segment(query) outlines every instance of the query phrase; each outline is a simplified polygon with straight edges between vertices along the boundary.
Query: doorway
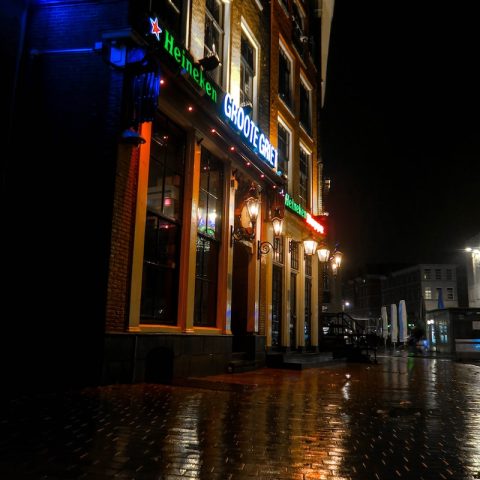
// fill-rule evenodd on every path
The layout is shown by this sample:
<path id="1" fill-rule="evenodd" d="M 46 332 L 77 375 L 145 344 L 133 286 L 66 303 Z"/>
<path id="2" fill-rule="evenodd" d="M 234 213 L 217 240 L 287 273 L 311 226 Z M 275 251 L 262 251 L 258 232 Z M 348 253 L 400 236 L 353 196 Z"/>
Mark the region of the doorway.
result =
<path id="1" fill-rule="evenodd" d="M 290 337 L 290 347 L 292 350 L 296 349 L 296 325 L 297 321 L 296 314 L 296 299 L 297 295 L 296 288 L 296 279 L 297 273 L 291 273 L 290 276 L 290 319 L 289 323 Z"/>

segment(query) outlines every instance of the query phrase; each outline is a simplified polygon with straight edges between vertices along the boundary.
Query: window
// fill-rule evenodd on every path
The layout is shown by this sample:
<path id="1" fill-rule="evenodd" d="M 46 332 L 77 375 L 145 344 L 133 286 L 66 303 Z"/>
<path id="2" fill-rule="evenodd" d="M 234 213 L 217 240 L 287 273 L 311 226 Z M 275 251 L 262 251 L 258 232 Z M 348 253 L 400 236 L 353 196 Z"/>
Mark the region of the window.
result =
<path id="1" fill-rule="evenodd" d="M 273 241 L 274 248 L 273 251 L 273 261 L 277 263 L 282 264 L 284 263 L 284 254 L 283 241 L 283 237 L 275 237 Z"/>
<path id="2" fill-rule="evenodd" d="M 144 249 L 140 318 L 142 323 L 169 324 L 176 324 L 178 288 L 179 256 L 179 249 L 181 230 L 181 219 L 183 203 L 183 184 L 185 149 L 186 140 L 185 133 L 163 116 L 158 114 L 154 120 L 149 171 Z"/>
<path id="3" fill-rule="evenodd" d="M 282 279 L 283 275 L 283 269 L 274 264 L 272 274 L 272 346 L 275 347 L 280 346 L 281 342 L 282 311 L 283 289 L 283 283 Z"/>
<path id="4" fill-rule="evenodd" d="M 305 276 L 305 302 L 304 309 L 305 307 L 304 320 L 304 341 L 307 348 L 311 347 L 311 325 L 312 311 L 311 307 L 312 293 L 312 281 L 311 277 Z"/>
<path id="5" fill-rule="evenodd" d="M 130 3 L 130 22 L 140 31 L 144 31 L 145 27 L 145 12 L 150 12 L 151 17 L 158 16 L 162 24 L 166 26 L 176 39 L 180 40 L 182 37 L 182 27 L 184 27 L 184 18 L 181 18 L 185 12 L 184 5 L 184 0 L 136 0 Z"/>
<path id="6" fill-rule="evenodd" d="M 279 83 L 278 92 L 280 97 L 285 103 L 288 107 L 292 108 L 292 75 L 293 71 L 292 66 L 292 62 L 288 56 L 285 50 L 280 46 L 279 51 Z"/>
<path id="7" fill-rule="evenodd" d="M 440 280 L 442 279 L 441 270 L 442 269 L 435 269 L 435 280 Z"/>
<path id="8" fill-rule="evenodd" d="M 283 124 L 279 122 L 278 125 L 278 163 L 277 167 L 278 169 L 278 173 L 282 173 L 288 176 L 288 165 L 290 160 L 291 154 L 290 155 L 291 147 L 291 133 Z"/>
<path id="9" fill-rule="evenodd" d="M 300 6 L 295 2 L 293 2 L 292 5 L 292 18 L 294 26 L 294 28 L 299 34 L 303 34 L 304 32 L 304 15 L 302 10 Z"/>
<path id="10" fill-rule="evenodd" d="M 424 279 L 426 280 L 430 280 L 432 279 L 431 274 L 431 269 L 425 269 L 424 272 Z"/>
<path id="11" fill-rule="evenodd" d="M 291 249 L 291 268 L 297 270 L 298 270 L 299 266 L 299 253 L 298 242 L 294 241 L 291 241 L 290 245 Z"/>
<path id="12" fill-rule="evenodd" d="M 447 296 L 446 294 L 447 300 L 454 300 L 454 295 L 453 288 L 451 287 L 447 287 Z"/>
<path id="13" fill-rule="evenodd" d="M 310 184 L 309 186 L 310 178 L 310 154 L 300 146 L 300 163 L 299 167 L 300 172 L 299 181 L 299 202 L 301 206 L 305 209 L 309 209 L 310 203 Z"/>
<path id="14" fill-rule="evenodd" d="M 197 216 L 196 280 L 195 287 L 194 326 L 216 326 L 216 319 L 218 258 L 220 246 L 221 228 L 222 220 L 221 216 L 223 199 L 223 164 L 206 150 L 202 148 L 201 163 L 199 204 Z"/>
<path id="15" fill-rule="evenodd" d="M 432 298 L 432 292 L 431 287 L 425 287 L 424 294 L 425 299 L 427 300 L 431 300 Z"/>
<path id="16" fill-rule="evenodd" d="M 224 20 L 223 3 L 219 0 L 206 0 L 205 21 L 204 56 L 208 56 L 216 53 L 221 60 L 223 56 L 223 40 L 224 32 L 223 28 Z M 220 65 L 214 69 L 208 72 L 209 76 L 220 85 L 222 84 L 222 66 Z"/>
<path id="17" fill-rule="evenodd" d="M 256 73 L 256 53 L 255 48 L 247 37 L 244 32 L 242 32 L 241 41 L 240 78 L 240 102 L 242 107 L 250 107 L 251 111 L 253 110 L 254 100 L 254 81 Z"/>
<path id="18" fill-rule="evenodd" d="M 312 257 L 308 255 L 309 256 L 305 256 L 305 275 L 312 276 Z"/>
<path id="19" fill-rule="evenodd" d="M 451 280 L 449 281 L 453 280 L 453 274 L 452 269 L 447 269 L 446 272 L 446 280 Z"/>
<path id="20" fill-rule="evenodd" d="M 304 128 L 307 133 L 311 134 L 311 90 L 302 80 L 300 83 L 300 122 Z"/>

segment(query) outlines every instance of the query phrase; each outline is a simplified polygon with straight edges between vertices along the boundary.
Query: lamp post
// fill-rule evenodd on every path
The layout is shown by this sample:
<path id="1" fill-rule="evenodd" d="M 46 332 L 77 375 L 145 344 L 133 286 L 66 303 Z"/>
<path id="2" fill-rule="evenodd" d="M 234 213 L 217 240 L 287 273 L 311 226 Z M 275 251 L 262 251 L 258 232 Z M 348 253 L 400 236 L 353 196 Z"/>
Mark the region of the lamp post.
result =
<path id="1" fill-rule="evenodd" d="M 275 209 L 273 217 L 271 219 L 275 239 L 281 236 L 283 228 L 283 219 L 280 213 L 280 209 Z M 261 259 L 261 255 L 266 254 L 271 251 L 276 251 L 277 249 L 276 245 L 274 240 L 274 244 L 268 241 L 263 241 L 258 240 L 257 245 L 257 259 L 259 260 Z"/>
<path id="2" fill-rule="evenodd" d="M 327 303 L 331 303 L 332 298 L 327 298 L 326 292 L 331 293 L 330 290 L 328 281 L 329 265 L 334 279 L 337 277 L 342 262 L 343 256 L 342 252 L 338 250 L 337 244 L 332 252 L 326 244 L 321 244 L 317 251 L 318 256 L 323 268 L 322 275 L 323 282 L 323 286 L 322 311 L 323 309 L 323 304 Z"/>
<path id="3" fill-rule="evenodd" d="M 471 257 L 467 264 L 467 274 L 468 296 L 468 305 L 471 307 L 480 307 L 480 246 L 470 246 L 465 248 L 465 251 L 470 254 Z M 480 239 L 480 235 L 471 240 L 478 245 Z"/>
<path id="4" fill-rule="evenodd" d="M 258 216 L 260 204 L 260 199 L 258 195 L 258 191 L 254 184 L 252 183 L 244 203 L 251 224 L 251 228 L 246 228 L 239 224 L 235 229 L 234 225 L 230 225 L 230 247 L 233 247 L 234 241 L 247 241 L 251 242 L 256 236 L 256 223 Z"/>

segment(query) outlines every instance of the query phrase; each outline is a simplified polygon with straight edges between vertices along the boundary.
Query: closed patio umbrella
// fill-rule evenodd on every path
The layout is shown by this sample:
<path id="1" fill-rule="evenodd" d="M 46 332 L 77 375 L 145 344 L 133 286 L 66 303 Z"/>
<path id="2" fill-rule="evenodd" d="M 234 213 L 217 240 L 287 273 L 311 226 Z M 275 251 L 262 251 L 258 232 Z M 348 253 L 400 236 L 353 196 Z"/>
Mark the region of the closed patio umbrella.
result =
<path id="1" fill-rule="evenodd" d="M 397 305 L 395 304 L 391 304 L 390 312 L 391 328 L 391 340 L 394 345 L 395 349 L 395 345 L 398 341 L 398 330 L 397 309 Z"/>
<path id="2" fill-rule="evenodd" d="M 382 336 L 384 340 L 385 345 L 386 347 L 386 343 L 388 336 L 388 318 L 387 307 L 382 305 L 381 309 L 382 327 Z"/>
<path id="3" fill-rule="evenodd" d="M 407 316 L 406 305 L 405 300 L 400 300 L 399 305 L 399 342 L 406 344 L 408 335 L 407 320 Z"/>

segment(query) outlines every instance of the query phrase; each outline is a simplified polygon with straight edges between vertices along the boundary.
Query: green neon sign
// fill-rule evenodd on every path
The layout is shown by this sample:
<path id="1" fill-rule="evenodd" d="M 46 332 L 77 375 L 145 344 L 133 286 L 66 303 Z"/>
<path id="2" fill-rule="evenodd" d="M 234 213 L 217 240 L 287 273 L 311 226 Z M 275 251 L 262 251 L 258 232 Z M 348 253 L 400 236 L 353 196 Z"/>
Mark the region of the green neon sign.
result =
<path id="1" fill-rule="evenodd" d="M 314 218 L 310 213 L 303 209 L 303 207 L 295 202 L 287 193 L 285 196 L 285 206 L 298 215 L 303 218 L 308 225 L 314 229 L 317 233 L 324 234 L 325 232 L 325 227 Z"/>
<path id="2" fill-rule="evenodd" d="M 303 209 L 301 205 L 297 204 L 289 195 L 288 192 L 285 196 L 285 206 L 298 215 L 303 218 L 307 218 L 307 212 Z"/>
<path id="3" fill-rule="evenodd" d="M 184 71 L 186 71 L 195 82 L 206 94 L 214 103 L 217 103 L 218 96 L 217 91 L 214 87 L 205 77 L 202 69 L 195 65 L 191 57 L 185 49 L 176 45 L 175 40 L 168 30 L 165 29 L 165 32 L 163 46 L 170 56 L 174 58 L 177 63 L 181 66 Z"/>

